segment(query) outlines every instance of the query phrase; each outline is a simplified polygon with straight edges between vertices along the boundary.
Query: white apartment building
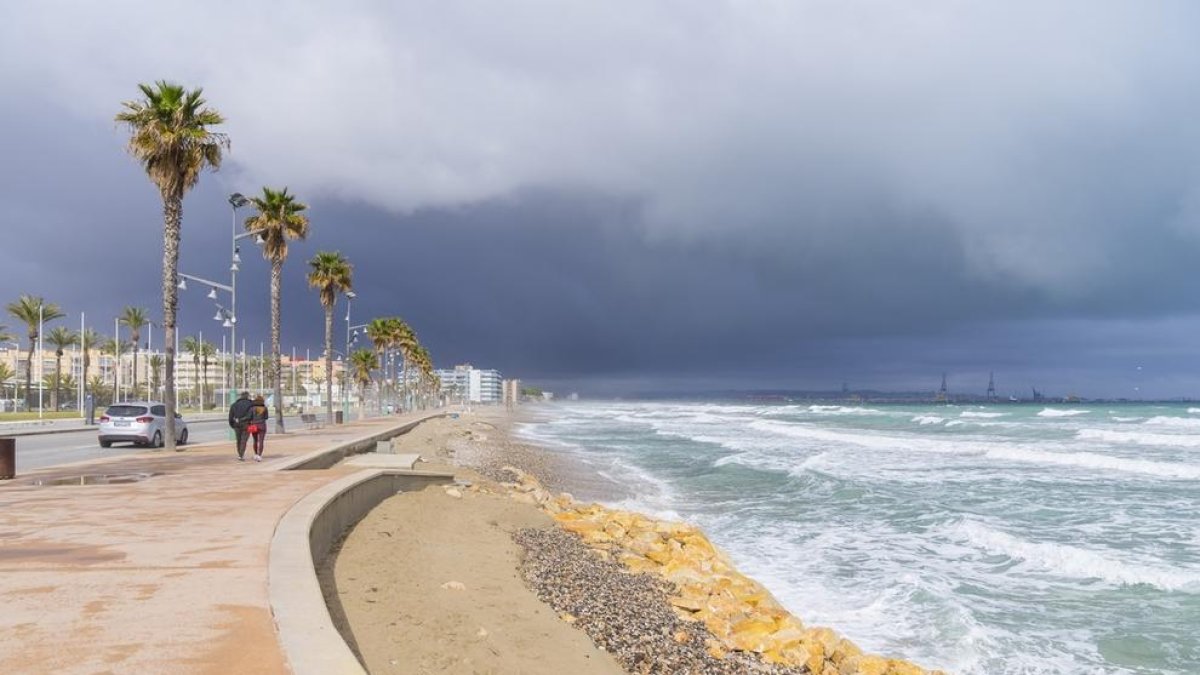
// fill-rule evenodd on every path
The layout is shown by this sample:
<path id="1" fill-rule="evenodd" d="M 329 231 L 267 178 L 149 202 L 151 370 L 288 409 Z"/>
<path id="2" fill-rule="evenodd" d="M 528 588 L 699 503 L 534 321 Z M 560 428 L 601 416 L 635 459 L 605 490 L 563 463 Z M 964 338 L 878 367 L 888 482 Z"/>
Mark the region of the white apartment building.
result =
<path id="1" fill-rule="evenodd" d="M 466 400 L 473 403 L 500 403 L 503 399 L 503 381 L 499 371 L 492 369 L 486 370 L 474 368 L 471 364 L 460 364 L 451 369 L 440 369 L 435 371 L 441 382 L 441 393 L 452 402 Z"/>

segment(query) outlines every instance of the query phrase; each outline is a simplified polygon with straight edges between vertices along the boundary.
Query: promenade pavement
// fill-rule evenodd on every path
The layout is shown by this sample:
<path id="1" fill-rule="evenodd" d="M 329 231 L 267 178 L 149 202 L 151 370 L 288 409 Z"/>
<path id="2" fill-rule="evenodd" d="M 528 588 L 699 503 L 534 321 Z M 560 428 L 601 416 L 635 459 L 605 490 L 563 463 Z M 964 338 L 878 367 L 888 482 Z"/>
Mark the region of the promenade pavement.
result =
<path id="1" fill-rule="evenodd" d="M 264 462 L 238 462 L 230 441 L 191 446 L 186 451 L 139 454 L 48 468 L 0 482 L 0 663 L 11 673 L 287 673 L 268 602 L 268 550 L 277 521 L 294 503 L 313 490 L 354 470 L 340 467 L 321 471 L 275 471 L 286 459 L 424 417 L 418 413 L 268 437 Z M 159 474 L 140 482 L 108 485 L 35 485 L 85 474 L 134 474 Z"/>

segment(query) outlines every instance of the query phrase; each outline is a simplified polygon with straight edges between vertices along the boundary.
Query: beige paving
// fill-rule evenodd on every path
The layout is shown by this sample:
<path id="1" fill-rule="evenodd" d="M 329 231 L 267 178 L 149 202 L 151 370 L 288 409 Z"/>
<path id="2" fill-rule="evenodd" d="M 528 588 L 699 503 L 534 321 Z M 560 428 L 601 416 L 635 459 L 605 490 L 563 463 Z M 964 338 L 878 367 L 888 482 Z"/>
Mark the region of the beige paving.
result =
<path id="1" fill-rule="evenodd" d="M 417 416 L 392 418 L 268 437 L 265 462 L 237 462 L 230 442 L 191 447 L 183 453 L 147 453 L 32 472 L 0 484 L 0 658 L 6 673 L 286 673 L 273 625 L 267 595 L 268 547 L 277 521 L 300 497 L 350 471 L 339 467 L 322 471 L 273 471 L 284 459 L 411 421 Z M 89 474 L 125 474 L 156 473 L 154 477 L 131 484 L 50 486 L 33 484 Z"/>

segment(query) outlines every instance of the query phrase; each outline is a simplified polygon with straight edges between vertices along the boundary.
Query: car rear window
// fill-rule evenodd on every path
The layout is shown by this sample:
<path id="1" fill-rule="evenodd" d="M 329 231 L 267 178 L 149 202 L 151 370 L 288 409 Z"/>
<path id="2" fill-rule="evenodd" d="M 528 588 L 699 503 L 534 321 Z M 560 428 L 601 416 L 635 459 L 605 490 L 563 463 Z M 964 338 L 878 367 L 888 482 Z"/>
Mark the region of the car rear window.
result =
<path id="1" fill-rule="evenodd" d="M 135 417 L 147 414 L 147 408 L 143 406 L 123 405 L 116 405 L 108 407 L 106 414 L 111 417 Z"/>
<path id="2" fill-rule="evenodd" d="M 165 405 L 154 405 L 151 410 L 153 415 L 159 416 L 161 417 L 166 415 Z"/>

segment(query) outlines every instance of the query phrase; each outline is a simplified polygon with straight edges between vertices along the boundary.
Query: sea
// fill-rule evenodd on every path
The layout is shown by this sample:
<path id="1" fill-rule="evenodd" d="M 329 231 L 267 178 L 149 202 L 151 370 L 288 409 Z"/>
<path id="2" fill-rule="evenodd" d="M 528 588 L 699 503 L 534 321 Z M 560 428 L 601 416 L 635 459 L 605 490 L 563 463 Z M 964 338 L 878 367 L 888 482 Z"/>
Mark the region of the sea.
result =
<path id="1" fill-rule="evenodd" d="M 571 402 L 544 407 L 517 433 L 565 457 L 594 479 L 591 500 L 699 525 L 734 561 L 739 570 L 764 584 L 788 609 L 810 625 L 828 625 L 867 650 L 962 674 L 1121 673 L 1200 674 L 1200 407 L 1168 404 L 1078 404 L 912 405 L 726 401 L 634 402 Z"/>

